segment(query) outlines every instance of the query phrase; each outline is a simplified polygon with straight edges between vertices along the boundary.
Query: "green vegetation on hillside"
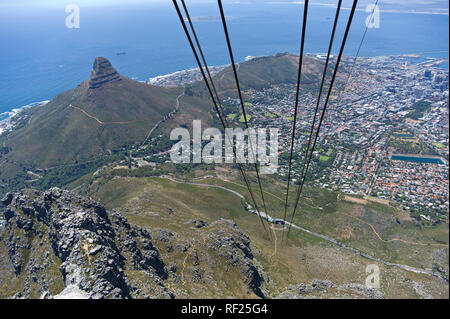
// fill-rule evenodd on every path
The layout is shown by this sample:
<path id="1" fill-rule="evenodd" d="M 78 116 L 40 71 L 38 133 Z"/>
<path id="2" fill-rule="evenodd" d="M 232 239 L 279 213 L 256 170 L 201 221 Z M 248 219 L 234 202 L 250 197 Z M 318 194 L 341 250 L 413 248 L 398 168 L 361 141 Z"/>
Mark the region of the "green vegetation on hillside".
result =
<path id="1" fill-rule="evenodd" d="M 431 107 L 431 103 L 427 101 L 417 101 L 419 102 L 415 102 L 412 106 L 412 110 L 408 115 L 408 117 L 414 120 L 417 120 L 423 116 L 425 112 L 429 111 Z"/>
<path id="2" fill-rule="evenodd" d="M 245 121 L 244 117 L 242 114 L 239 119 L 239 122 L 244 123 Z M 247 114 L 246 113 L 246 118 L 247 122 L 250 121 L 251 117 L 251 115 Z"/>
<path id="3" fill-rule="evenodd" d="M 393 148 L 395 153 L 410 154 L 435 155 L 437 153 L 433 150 L 416 137 L 408 138 L 410 137 L 401 137 L 393 135 L 392 134 L 389 142 L 389 146 Z"/>
<path id="4" fill-rule="evenodd" d="M 262 251 L 254 256 L 273 280 L 264 286 L 267 296 L 274 296 L 286 285 L 292 282 L 292 278 L 299 282 L 309 281 L 326 273 L 331 281 L 347 282 L 363 280 L 357 273 L 364 273 L 365 266 L 369 261 L 320 238 L 293 228 L 285 247 L 280 246 L 281 231 L 274 231 L 277 237 L 276 256 L 274 256 L 274 238 L 269 237 L 262 229 L 257 216 L 245 211 L 242 201 L 238 196 L 226 190 L 195 185 L 182 182 L 218 185 L 237 192 L 245 196 L 245 202 L 252 203 L 243 181 L 231 170 L 220 169 L 221 178 L 205 176 L 214 175 L 214 171 L 204 171 L 200 168 L 190 172 L 190 178 L 186 179 L 178 173 L 173 177 L 181 182 L 174 182 L 157 176 L 148 178 L 115 178 L 101 182 L 101 187 L 92 186 L 89 194 L 105 203 L 109 208 L 132 207 L 139 206 L 140 210 L 127 209 L 127 217 L 134 222 L 145 227 L 159 227 L 168 228 L 181 236 L 193 236 L 184 225 L 185 221 L 193 216 L 211 222 L 220 218 L 231 218 L 250 236 L 254 249 Z M 344 198 L 343 194 L 321 189 L 306 187 L 293 223 L 309 230 L 335 239 L 347 245 L 384 260 L 424 268 L 440 265 L 441 269 L 445 269 L 445 257 L 449 250 L 436 245 L 447 243 L 448 230 L 442 224 L 424 229 L 419 226 L 405 213 L 387 205 L 360 199 L 362 204 L 358 204 Z M 383 280 L 388 280 L 391 285 L 383 284 L 383 291 L 389 296 L 414 296 L 414 288 L 403 285 L 401 278 L 414 278 L 413 280 L 435 280 L 430 277 L 419 279 L 418 275 L 392 268 L 386 268 L 380 264 L 383 269 Z M 268 176 L 263 179 L 263 186 L 269 213 L 273 217 L 283 218 L 284 198 L 284 182 Z M 437 258 L 436 252 L 443 249 L 443 258 Z M 166 215 L 169 206 L 175 213 Z M 143 212 L 160 212 L 154 216 Z M 295 187 L 292 191 L 292 199 L 296 190 Z M 419 245 L 409 244 L 407 242 L 419 243 Z M 171 222 L 167 223 L 166 218 L 170 218 Z"/>

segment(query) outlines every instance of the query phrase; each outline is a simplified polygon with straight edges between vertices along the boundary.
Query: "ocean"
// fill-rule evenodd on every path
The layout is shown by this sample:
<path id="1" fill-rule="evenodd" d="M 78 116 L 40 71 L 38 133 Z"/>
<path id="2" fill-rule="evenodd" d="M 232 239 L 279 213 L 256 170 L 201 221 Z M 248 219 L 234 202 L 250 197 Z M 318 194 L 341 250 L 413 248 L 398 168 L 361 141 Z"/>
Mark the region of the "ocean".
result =
<path id="1" fill-rule="evenodd" d="M 144 5 L 80 6 L 80 29 L 68 29 L 65 25 L 66 16 L 65 6 L 40 7 L 36 6 L 23 6 L 19 8 L 1 8 L 0 15 L 0 113 L 7 117 L 7 112 L 38 101 L 50 100 L 57 94 L 70 89 L 89 78 L 94 58 L 99 55 L 108 58 L 121 74 L 140 81 L 153 77 L 195 67 L 195 61 L 171 1 Z M 303 4 L 255 3 L 236 3 L 223 5 L 228 19 L 228 25 L 236 60 L 243 61 L 246 56 L 259 56 L 285 52 L 298 53 Z M 380 12 L 380 29 L 369 29 L 359 56 L 397 55 L 411 53 L 422 53 L 422 57 L 448 57 L 449 45 L 449 15 L 393 13 Z M 209 65 L 221 65 L 229 63 L 221 22 L 213 17 L 218 17 L 217 4 L 211 3 L 189 5 L 192 17 L 209 17 L 195 19 L 197 31 L 208 61 Z M 335 12 L 335 8 L 313 5 L 310 8 L 305 51 L 309 53 L 321 53 L 326 52 Z M 351 56 L 355 54 L 365 28 L 365 21 L 369 14 L 360 8 L 355 17 L 344 54 Z M 343 10 L 336 40 L 342 37 L 349 10 Z M 344 6 L 349 6 L 348 1 L 344 1 Z M 334 53 L 339 51 L 336 45 Z"/>

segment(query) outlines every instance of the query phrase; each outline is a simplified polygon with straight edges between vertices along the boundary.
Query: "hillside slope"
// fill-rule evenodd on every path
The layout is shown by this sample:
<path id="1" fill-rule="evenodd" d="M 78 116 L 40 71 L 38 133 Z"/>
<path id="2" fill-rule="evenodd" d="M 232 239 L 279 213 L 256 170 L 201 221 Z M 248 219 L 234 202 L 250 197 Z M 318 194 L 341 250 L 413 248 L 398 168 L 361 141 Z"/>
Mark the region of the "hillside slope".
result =
<path id="1" fill-rule="evenodd" d="M 251 201 L 238 171 L 217 168 L 206 170 L 199 169 L 187 176 L 179 172 L 173 177 L 126 177 L 112 171 L 97 175 L 92 184 L 79 186 L 76 191 L 88 195 L 105 204 L 108 209 L 119 209 L 133 224 L 168 231 L 175 235 L 167 237 L 168 241 L 154 241 L 165 260 L 176 264 L 184 275 L 184 281 L 170 283 L 177 296 L 207 297 L 216 295 L 213 290 L 206 292 L 207 282 L 198 280 L 195 269 L 205 265 L 204 249 L 205 225 L 211 225 L 219 218 L 232 219 L 250 238 L 255 263 L 264 279 L 260 287 L 266 297 L 273 298 L 290 289 L 290 285 L 308 285 L 316 279 L 332 281 L 324 290 L 308 289 L 302 292 L 295 287 L 291 293 L 281 295 L 286 298 L 309 298 L 321 296 L 335 298 L 374 298 L 381 295 L 362 289 L 365 283 L 367 265 L 375 263 L 380 267 L 381 279 L 381 292 L 388 298 L 424 298 L 431 295 L 435 298 L 448 298 L 448 280 L 427 274 L 421 274 L 391 265 L 392 263 L 401 264 L 423 269 L 430 269 L 448 278 L 448 225 L 424 229 L 404 218 L 404 213 L 387 205 L 368 203 L 365 207 L 348 201 L 327 190 L 307 187 L 304 199 L 300 204 L 294 223 L 308 231 L 293 228 L 287 241 L 281 243 L 282 227 L 278 225 L 271 225 L 271 235 L 264 231 L 257 216 L 245 210 L 245 204 Z M 284 182 L 275 178 L 266 177 L 262 180 L 270 216 L 282 218 L 284 201 Z M 170 248 L 187 242 L 191 243 L 188 250 L 181 254 L 172 252 Z M 224 272 L 220 281 L 235 287 L 233 275 Z M 386 243 L 379 239 L 367 223 L 373 224 Z M 347 249 L 320 236 L 325 236 L 354 249 Z M 196 230 L 191 228 L 192 223 L 201 227 Z M 392 238 L 397 238 L 417 244 L 399 241 Z M 368 258 L 367 254 L 378 259 Z M 357 220 L 351 216 L 359 216 Z"/>
<path id="2" fill-rule="evenodd" d="M 119 75 L 107 60 L 103 58 L 96 58 L 91 78 L 73 89 L 56 96 L 51 102 L 44 106 L 32 110 L 28 115 L 28 120 L 22 127 L 11 132 L 3 143 L 10 147 L 9 157 L 20 162 L 33 162 L 39 167 L 64 163 L 70 160 L 86 160 L 92 156 L 111 151 L 128 144 L 143 140 L 149 129 L 163 116 L 174 108 L 176 96 L 181 90 L 169 90 L 140 83 Z M 34 158 L 29 158 L 32 153 Z"/>
<path id="3" fill-rule="evenodd" d="M 175 110 L 178 98 L 183 94 L 183 88 L 162 88 L 134 81 L 119 74 L 105 58 L 96 57 L 90 79 L 82 83 L 73 89 L 58 95 L 47 104 L 20 112 L 15 129 L 0 137 L 0 143 L 5 151 L 0 156 L 0 177 L 5 182 L 11 181 L 19 174 L 28 171 L 39 171 L 60 165 L 87 162 L 105 154 L 110 154 L 130 145 L 142 143 L 153 126 L 167 115 Z M 210 120 L 206 110 L 208 103 L 192 96 L 181 101 L 180 114 L 173 122 L 173 126 L 192 123 L 192 118 Z"/>
<path id="4" fill-rule="evenodd" d="M 248 61 L 238 64 L 237 69 L 240 85 L 242 90 L 253 89 L 260 89 L 279 84 L 296 84 L 298 75 L 298 56 L 287 53 L 282 53 L 271 56 L 256 57 Z M 301 90 L 305 91 L 318 88 L 323 70 L 324 63 L 318 59 L 307 56 L 303 59 L 302 82 Z M 231 67 L 228 67 L 223 70 L 214 76 L 216 86 L 218 91 L 226 96 L 235 96 L 237 92 L 233 71 Z M 188 89 L 195 94 L 208 94 L 204 88 L 204 84 L 198 82 L 191 85 Z M 329 70 L 333 70 L 330 66 Z"/>
<path id="5" fill-rule="evenodd" d="M 197 220 L 190 225 L 195 230 L 202 228 L 202 250 L 195 249 L 194 264 L 181 268 L 174 263 L 167 263 L 154 243 L 166 246 L 164 255 L 182 256 L 187 252 L 191 256 L 193 242 L 165 229 L 149 229 L 130 224 L 121 214 L 115 211 L 109 212 L 99 203 L 56 188 L 43 192 L 27 190 L 18 193 L 8 193 L 1 203 L 7 206 L 4 212 L 5 224 L 0 234 L 0 297 L 51 298 L 172 298 L 177 296 L 171 288 L 173 284 L 193 280 L 204 287 L 203 291 L 210 290 L 212 296 L 263 297 L 260 287 L 262 278 L 254 263 L 249 237 L 230 220 L 218 220 L 210 224 Z M 223 268 L 234 281 L 227 284 L 222 278 Z"/>
<path id="6" fill-rule="evenodd" d="M 154 86 L 132 80 L 119 74 L 106 58 L 96 57 L 90 78 L 73 89 L 58 95 L 47 104 L 25 110 L 16 116 L 14 130 L 0 136 L 0 193 L 30 186 L 45 188 L 65 185 L 64 179 L 72 178 L 71 173 L 94 170 L 108 161 L 102 157 L 123 152 L 117 157 L 123 157 L 127 150 L 138 147 L 146 141 L 150 132 L 154 135 L 162 134 L 166 141 L 171 129 L 178 127 L 192 127 L 192 120 L 202 120 L 204 127 L 213 125 L 221 127 L 203 81 L 182 87 L 167 88 Z M 239 64 L 238 69 L 242 89 L 261 88 L 274 84 L 285 83 L 294 85 L 297 77 L 298 57 L 290 54 L 280 54 L 272 56 L 256 58 Z M 305 90 L 317 88 L 322 70 L 323 62 L 310 57 L 305 57 L 302 82 Z M 236 88 L 232 70 L 229 66 L 215 76 L 215 82 L 222 98 L 236 95 Z M 43 181 L 44 176 L 56 167 L 48 179 Z M 91 163 L 104 161 L 95 165 Z"/>

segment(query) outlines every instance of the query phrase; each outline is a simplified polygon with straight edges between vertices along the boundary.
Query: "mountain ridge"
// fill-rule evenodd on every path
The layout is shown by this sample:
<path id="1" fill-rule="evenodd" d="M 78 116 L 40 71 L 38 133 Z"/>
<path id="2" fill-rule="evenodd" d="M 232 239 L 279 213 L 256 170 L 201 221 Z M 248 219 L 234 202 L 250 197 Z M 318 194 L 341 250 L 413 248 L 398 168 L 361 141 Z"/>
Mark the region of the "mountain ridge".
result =
<path id="1" fill-rule="evenodd" d="M 166 281 L 170 276 L 174 282 L 186 281 L 187 271 L 165 263 L 159 250 L 154 245 L 155 241 L 170 243 L 176 234 L 167 230 L 149 229 L 131 224 L 118 211 L 108 211 L 98 202 L 58 188 L 53 188 L 44 192 L 29 189 L 16 193 L 8 193 L 0 203 L 6 206 L 4 210 L 5 225 L 0 231 L 0 279 L 3 284 L 0 288 L 0 297 L 35 298 L 175 298 L 175 294 Z M 253 263 L 253 257 L 249 237 L 239 229 L 235 223 L 229 220 L 218 220 L 210 224 L 200 221 L 193 224 L 194 229 L 202 228 L 204 232 L 202 241 L 206 247 L 200 260 L 197 252 L 192 275 L 195 281 L 203 280 L 204 267 L 215 269 L 214 263 L 217 259 L 224 260 L 229 272 L 233 273 L 252 294 L 263 297 L 260 287 L 263 280 L 258 269 Z M 178 246 L 167 252 L 185 251 L 191 247 L 189 246 Z M 207 284 L 214 284 L 215 279 L 210 278 Z M 202 270 L 197 269 L 201 263 Z"/>
<path id="2" fill-rule="evenodd" d="M 95 57 L 91 77 L 74 88 L 58 95 L 45 105 L 25 110 L 19 114 L 16 127 L 11 131 L 0 136 L 0 145 L 4 151 L 0 152 L 0 190 L 18 190 L 34 182 L 35 177 L 29 178 L 29 172 L 40 175 L 50 168 L 67 165 L 81 165 L 82 170 L 87 167 L 81 163 L 93 162 L 105 156 L 109 156 L 146 143 L 152 128 L 161 124 L 153 135 L 160 133 L 167 135 L 174 127 L 192 127 L 192 120 L 201 120 L 204 125 L 220 125 L 206 89 L 205 84 L 201 81 L 182 87 L 166 88 L 135 81 L 120 74 L 105 57 Z M 250 84 L 256 81 L 255 87 L 285 82 L 291 83 L 296 78 L 297 70 L 295 56 L 288 54 L 280 54 L 272 56 L 258 58 L 239 64 L 240 79 L 244 89 L 254 87 Z M 216 83 L 222 97 L 233 96 L 236 92 L 234 80 L 231 76 L 231 67 L 228 67 L 215 76 Z M 321 62 L 309 57 L 306 61 L 305 82 L 318 78 Z M 46 187 L 55 186 L 49 182 L 45 182 Z M 315 85 L 317 81 L 312 81 L 310 87 Z"/>

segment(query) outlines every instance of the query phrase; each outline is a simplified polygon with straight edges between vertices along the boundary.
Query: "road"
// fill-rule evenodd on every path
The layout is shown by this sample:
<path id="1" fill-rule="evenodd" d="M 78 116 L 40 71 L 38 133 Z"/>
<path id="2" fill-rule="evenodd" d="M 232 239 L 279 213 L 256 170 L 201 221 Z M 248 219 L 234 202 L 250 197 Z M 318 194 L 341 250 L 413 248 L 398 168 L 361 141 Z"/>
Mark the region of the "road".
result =
<path id="1" fill-rule="evenodd" d="M 347 246 L 333 238 L 313 232 L 302 227 L 298 226 L 294 224 L 291 224 L 291 227 L 302 231 L 314 236 L 321 238 L 325 240 L 333 243 L 344 249 L 349 250 L 367 259 L 375 261 L 384 264 L 388 266 L 392 266 L 400 268 L 414 273 L 430 275 L 441 278 L 448 283 L 448 278 L 441 274 L 428 269 L 421 269 L 406 265 L 388 262 L 378 258 L 369 255 L 361 251 L 351 247 Z M 290 225 L 290 222 L 286 222 L 287 225 Z"/>
<path id="2" fill-rule="evenodd" d="M 151 128 L 143 142 L 141 146 L 141 148 L 145 146 L 146 143 L 155 129 L 157 129 L 162 122 L 169 116 L 171 116 L 174 112 L 178 111 L 180 103 L 179 100 L 185 93 L 185 91 L 183 91 L 176 99 L 176 105 L 174 110 L 172 111 L 167 115 L 166 115 L 161 119 Z"/>
<path id="3" fill-rule="evenodd" d="M 373 256 L 367 254 L 359 250 L 352 247 L 346 245 L 333 238 L 314 232 L 302 227 L 287 221 L 284 223 L 287 225 L 291 225 L 292 228 L 299 230 L 308 234 L 322 239 L 332 243 L 342 248 L 353 252 L 360 256 L 370 260 L 378 262 L 388 266 L 396 267 L 404 270 L 416 273 L 434 276 L 442 279 L 447 282 L 449 282 L 448 278 L 442 274 L 428 269 L 421 269 L 406 265 L 388 262 Z M 161 178 L 169 180 L 173 182 L 178 183 L 193 185 L 204 187 L 208 187 L 221 189 L 232 193 L 242 199 L 245 199 L 245 196 L 236 191 L 219 185 L 198 183 L 179 181 L 167 175 L 163 175 Z M 272 217 L 264 212 L 259 212 L 260 216 L 265 219 L 268 220 L 272 219 Z"/>
<path id="4" fill-rule="evenodd" d="M 192 185 L 204 187 L 208 187 L 221 189 L 232 193 L 242 199 L 245 199 L 245 197 L 241 194 L 238 192 L 233 190 L 219 185 L 207 184 L 197 183 L 189 182 L 179 181 L 169 176 L 164 175 L 160 176 L 160 177 L 171 181 L 176 183 Z"/>

